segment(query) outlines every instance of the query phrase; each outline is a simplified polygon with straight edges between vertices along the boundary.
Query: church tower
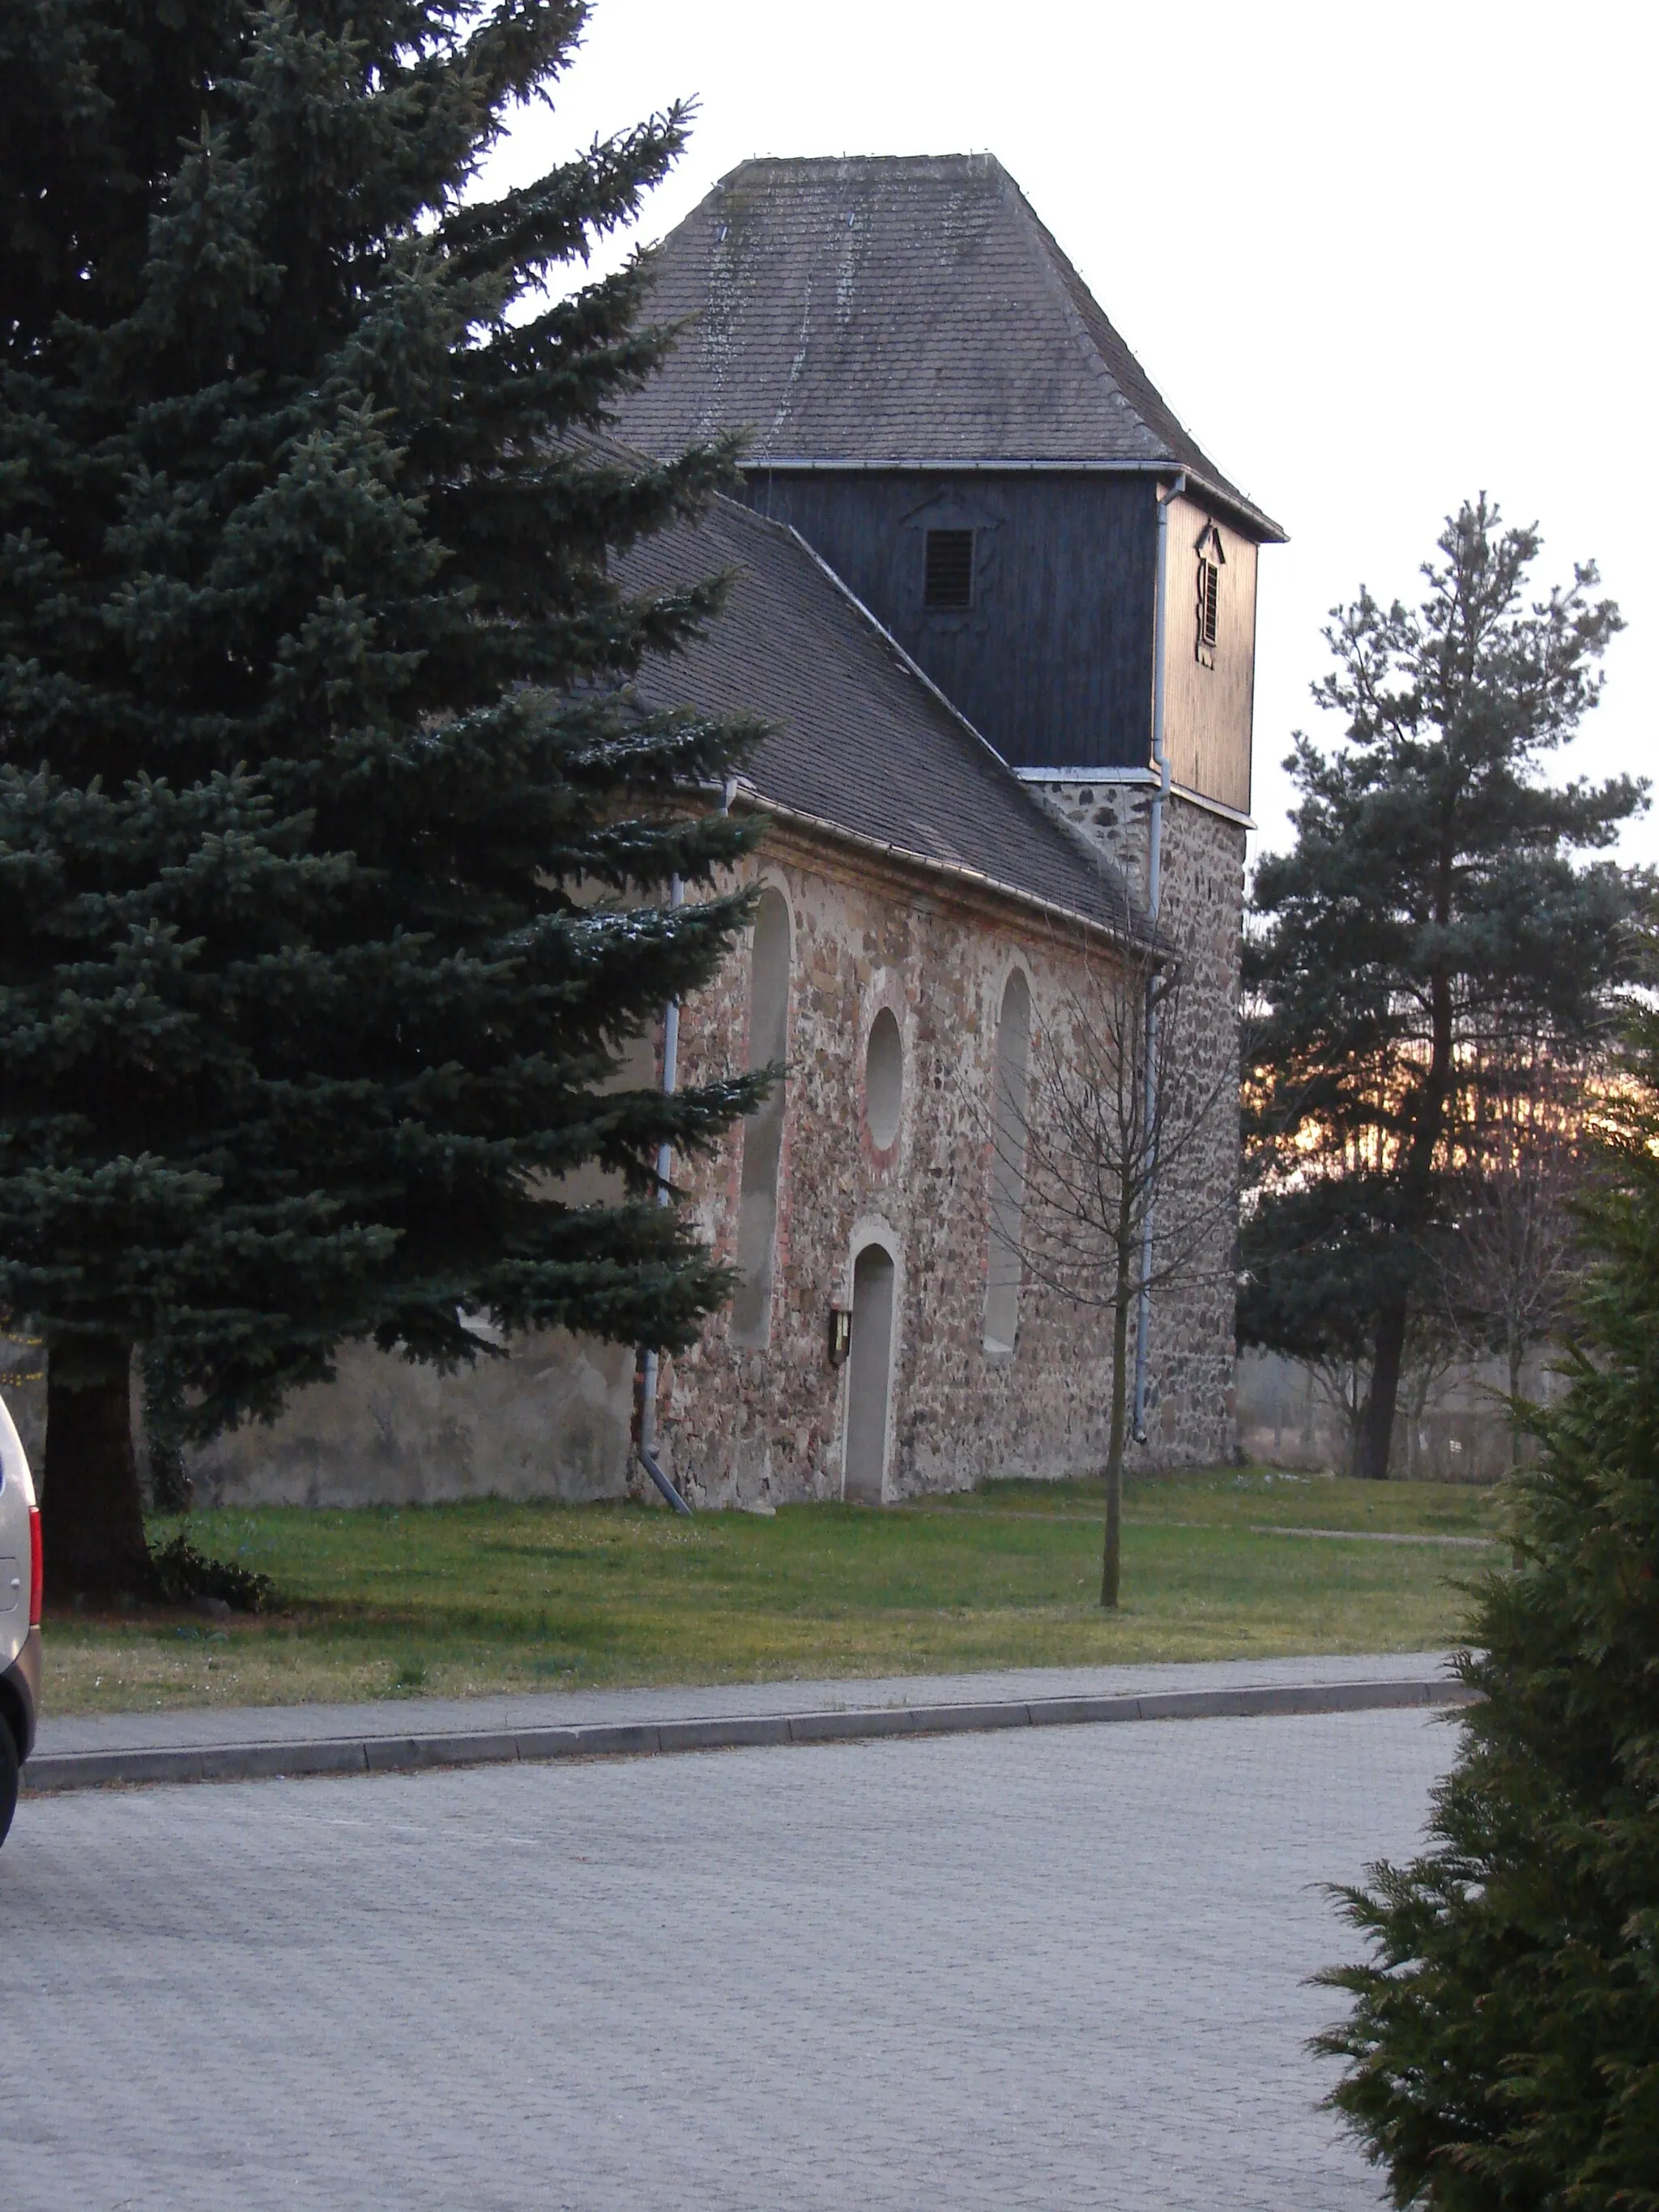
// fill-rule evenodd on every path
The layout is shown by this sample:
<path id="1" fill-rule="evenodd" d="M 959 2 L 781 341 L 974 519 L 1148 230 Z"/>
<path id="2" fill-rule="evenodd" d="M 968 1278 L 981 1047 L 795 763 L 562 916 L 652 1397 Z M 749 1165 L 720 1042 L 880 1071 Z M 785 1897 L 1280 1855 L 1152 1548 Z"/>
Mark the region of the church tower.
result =
<path id="1" fill-rule="evenodd" d="M 1114 861 L 1186 961 L 1194 1054 L 1236 1072 L 1246 830 L 1249 823 L 1257 558 L 1283 532 L 1212 463 L 1170 410 L 1009 173 L 988 154 L 967 156 L 749 161 L 726 175 L 659 248 L 653 316 L 684 328 L 666 368 L 623 405 L 617 428 L 632 445 L 665 455 L 714 432 L 741 431 L 748 501 L 800 534 L 958 709 L 1056 811 Z M 1230 1126 L 1210 1166 L 1214 1189 L 1237 1183 L 1237 1136 Z M 1158 1368 L 1172 1382 L 1180 1346 L 1158 1338 Z"/>

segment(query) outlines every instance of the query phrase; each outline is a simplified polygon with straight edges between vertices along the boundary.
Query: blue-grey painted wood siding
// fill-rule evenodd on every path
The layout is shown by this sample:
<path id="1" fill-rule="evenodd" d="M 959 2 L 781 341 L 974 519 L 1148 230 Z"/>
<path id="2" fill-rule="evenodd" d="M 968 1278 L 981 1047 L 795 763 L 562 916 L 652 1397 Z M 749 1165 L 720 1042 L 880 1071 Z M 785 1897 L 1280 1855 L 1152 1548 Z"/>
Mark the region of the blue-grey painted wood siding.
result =
<path id="1" fill-rule="evenodd" d="M 757 469 L 749 474 L 749 500 L 758 509 L 798 530 L 986 737 L 1017 767 L 1090 769 L 1146 765 L 1150 757 L 1156 536 L 1156 496 L 1150 479 L 1052 473 L 800 472 Z M 975 530 L 974 605 L 966 613 L 927 611 L 922 603 L 926 531 L 966 526 Z"/>

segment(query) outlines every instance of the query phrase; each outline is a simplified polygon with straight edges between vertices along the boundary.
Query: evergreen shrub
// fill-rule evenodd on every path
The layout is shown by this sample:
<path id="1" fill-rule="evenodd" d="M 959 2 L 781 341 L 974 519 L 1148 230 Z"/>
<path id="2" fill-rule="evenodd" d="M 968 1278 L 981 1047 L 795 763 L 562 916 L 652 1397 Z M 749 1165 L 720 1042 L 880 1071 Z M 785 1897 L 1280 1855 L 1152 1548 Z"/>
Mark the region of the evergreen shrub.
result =
<path id="1" fill-rule="evenodd" d="M 1598 1263 L 1583 1298 L 1563 1401 L 1530 1416 L 1540 1456 L 1513 1479 L 1515 1565 L 1481 1578 L 1462 1676 L 1480 1697 L 1462 1717 L 1462 1750 L 1435 1796 L 1426 1850 L 1408 1866 L 1375 1865 L 1366 1887 L 1343 1892 L 1348 1917 L 1372 1941 L 1370 1959 L 1320 1978 L 1353 1996 L 1352 2012 L 1316 2046 L 1350 2062 L 1333 2099 L 1389 2175 L 1394 2204 L 1455 2212 L 1654 2212 L 1659 2206 L 1659 1018 L 1645 1018 L 1609 1101 L 1603 1176 L 1585 1216 Z"/>

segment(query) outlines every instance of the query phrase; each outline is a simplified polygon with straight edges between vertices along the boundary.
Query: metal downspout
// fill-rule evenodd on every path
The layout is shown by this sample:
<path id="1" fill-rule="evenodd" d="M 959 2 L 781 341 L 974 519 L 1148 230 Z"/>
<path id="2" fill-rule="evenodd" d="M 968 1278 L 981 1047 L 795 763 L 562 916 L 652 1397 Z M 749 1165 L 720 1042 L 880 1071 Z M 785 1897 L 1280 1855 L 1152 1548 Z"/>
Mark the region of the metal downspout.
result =
<path id="1" fill-rule="evenodd" d="M 1162 848 L 1164 804 L 1170 788 L 1171 769 L 1165 742 L 1166 656 L 1169 580 L 1168 574 L 1169 515 L 1170 503 L 1186 490 L 1186 472 L 1179 471 L 1169 489 L 1159 486 L 1155 601 L 1152 753 L 1159 777 L 1152 804 L 1149 830 L 1147 901 L 1149 917 L 1156 923 L 1161 900 Z M 1152 1209 L 1150 1188 L 1143 1212 L 1140 1278 L 1137 1293 L 1137 1317 L 1132 1430 L 1136 1443 L 1146 1442 L 1145 1416 L 1150 1316 L 1150 1289 L 1153 1237 Z M 1145 1036 L 1144 1113 L 1148 1146 L 1152 1146 L 1156 1109 L 1157 1016 L 1149 980 Z"/>

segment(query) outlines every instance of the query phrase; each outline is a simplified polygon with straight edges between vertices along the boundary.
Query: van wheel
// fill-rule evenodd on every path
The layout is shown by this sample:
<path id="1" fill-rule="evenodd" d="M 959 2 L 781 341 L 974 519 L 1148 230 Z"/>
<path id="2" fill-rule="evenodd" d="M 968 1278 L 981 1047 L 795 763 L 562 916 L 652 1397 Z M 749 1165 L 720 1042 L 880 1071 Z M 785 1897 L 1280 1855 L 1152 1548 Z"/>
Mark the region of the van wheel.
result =
<path id="1" fill-rule="evenodd" d="M 18 1796 L 20 1771 L 16 1744 L 10 1728 L 3 1716 L 0 1714 L 0 1844 L 3 1842 L 11 1823 Z"/>

